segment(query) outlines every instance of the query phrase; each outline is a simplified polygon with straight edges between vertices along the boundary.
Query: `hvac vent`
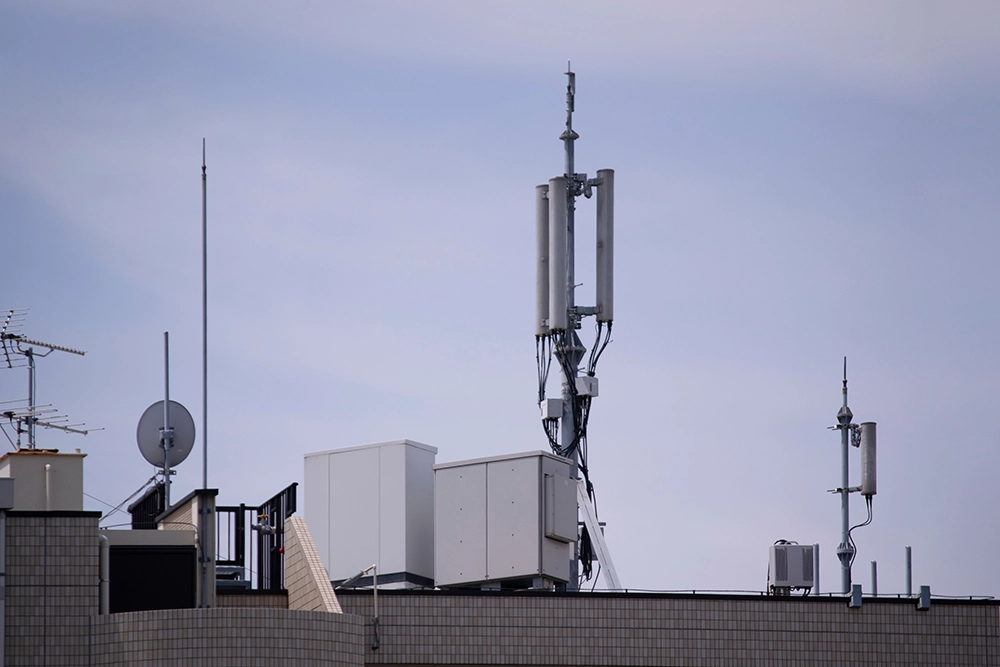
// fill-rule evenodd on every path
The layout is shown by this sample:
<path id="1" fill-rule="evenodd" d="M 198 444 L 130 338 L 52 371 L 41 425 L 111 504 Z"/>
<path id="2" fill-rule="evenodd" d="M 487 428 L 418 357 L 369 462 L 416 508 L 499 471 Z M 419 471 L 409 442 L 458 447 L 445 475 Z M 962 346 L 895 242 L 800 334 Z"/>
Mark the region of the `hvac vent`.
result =
<path id="1" fill-rule="evenodd" d="M 778 544 L 770 547 L 769 588 L 812 588 L 814 584 L 813 553 L 814 546 L 810 545 L 786 544 Z"/>

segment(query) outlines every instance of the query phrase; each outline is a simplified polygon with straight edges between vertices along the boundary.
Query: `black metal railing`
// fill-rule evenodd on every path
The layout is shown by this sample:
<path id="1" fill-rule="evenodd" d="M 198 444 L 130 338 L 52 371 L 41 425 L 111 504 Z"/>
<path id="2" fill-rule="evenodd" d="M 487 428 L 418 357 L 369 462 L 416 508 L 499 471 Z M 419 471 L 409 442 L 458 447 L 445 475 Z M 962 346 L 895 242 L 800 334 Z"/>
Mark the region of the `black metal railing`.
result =
<path id="1" fill-rule="evenodd" d="M 165 511 L 165 492 L 163 483 L 157 483 L 135 502 L 128 506 L 128 510 L 131 516 L 131 529 L 136 530 L 157 530 L 156 518 Z"/>
<path id="2" fill-rule="evenodd" d="M 257 508 L 258 527 L 257 544 L 258 567 L 257 574 L 257 588 L 263 590 L 281 590 L 283 586 L 284 532 L 284 521 L 296 512 L 296 493 L 297 483 L 293 483 Z"/>
<path id="3" fill-rule="evenodd" d="M 216 508 L 217 522 L 216 567 L 242 568 L 243 576 L 255 583 L 255 589 L 280 591 L 283 587 L 284 535 L 283 529 L 284 521 L 295 513 L 297 506 L 296 490 L 297 482 L 291 485 L 258 507 L 241 504 L 237 506 L 220 506 Z M 249 527 L 257 536 L 252 540 L 247 530 L 247 514 L 251 512 Z"/>
<path id="4" fill-rule="evenodd" d="M 242 504 L 237 506 L 216 506 L 217 528 L 216 562 L 217 566 L 245 567 L 246 539 L 246 506 Z"/>

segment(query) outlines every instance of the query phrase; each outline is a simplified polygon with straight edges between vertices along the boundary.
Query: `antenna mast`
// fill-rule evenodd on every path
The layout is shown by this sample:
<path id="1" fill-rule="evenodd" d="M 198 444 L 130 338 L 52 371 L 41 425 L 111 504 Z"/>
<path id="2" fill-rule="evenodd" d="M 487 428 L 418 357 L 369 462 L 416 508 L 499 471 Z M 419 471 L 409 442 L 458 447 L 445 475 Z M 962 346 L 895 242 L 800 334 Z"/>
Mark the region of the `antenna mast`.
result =
<path id="1" fill-rule="evenodd" d="M 54 351 L 64 352 L 84 356 L 85 351 L 28 338 L 18 333 L 27 315 L 27 308 L 9 309 L 0 328 L 0 344 L 3 350 L 3 360 L 8 368 L 28 366 L 28 393 L 27 406 L 4 410 L 1 415 L 12 425 L 16 422 L 17 441 L 15 447 L 21 450 L 21 434 L 26 435 L 26 449 L 36 449 L 35 426 L 84 435 L 95 429 L 83 429 L 84 424 L 67 424 L 68 419 L 63 415 L 56 415 L 57 411 L 49 405 L 38 405 L 36 401 L 36 369 L 35 358 L 45 358 Z M 17 363 L 17 355 L 25 357 L 26 364 Z M 48 349 L 43 355 L 36 352 L 35 347 Z M 49 415 L 42 420 L 39 415 Z M 10 403 L 18 403 L 22 401 L 11 401 Z"/>
<path id="2" fill-rule="evenodd" d="M 203 357 L 203 414 L 202 440 L 203 450 L 203 478 L 202 489 L 207 488 L 207 444 L 208 440 L 207 417 L 207 384 L 208 380 L 207 361 L 207 218 L 207 171 L 205 155 L 205 139 L 203 138 L 202 191 L 202 214 L 202 233 L 203 249 L 202 258 L 203 262 L 202 307 L 203 321 L 202 325 L 203 343 L 202 347 Z"/>
<path id="3" fill-rule="evenodd" d="M 867 526 L 872 522 L 872 499 L 876 492 L 876 471 L 875 464 L 876 442 L 876 422 L 866 422 L 859 425 L 852 422 L 853 414 L 848 405 L 847 359 L 844 357 L 842 389 L 843 404 L 837 415 L 838 425 L 829 428 L 841 431 L 841 487 L 829 491 L 841 495 L 841 541 L 836 551 L 842 570 L 842 589 L 845 594 L 850 594 L 852 587 L 851 569 L 857 552 L 851 533 L 856 528 Z M 849 516 L 849 494 L 853 492 L 860 492 L 866 501 L 867 517 L 865 522 L 851 527 Z M 849 487 L 849 446 L 861 447 L 861 486 Z"/>
<path id="4" fill-rule="evenodd" d="M 571 460 L 571 476 L 581 478 L 580 504 L 585 510 L 585 526 L 579 541 L 575 543 L 568 588 L 578 590 L 581 578 L 591 579 L 591 560 L 596 554 L 615 589 L 620 587 L 598 525 L 588 525 L 597 518 L 593 506 L 593 487 L 589 478 L 586 431 L 591 401 L 599 392 L 595 371 L 598 359 L 610 340 L 613 315 L 613 169 L 600 170 L 594 180 L 575 170 L 575 141 L 579 136 L 572 126 L 572 115 L 575 109 L 575 73 L 567 65 L 566 128 L 559 138 L 564 144 L 564 174 L 536 188 L 536 238 L 538 254 L 536 281 L 536 345 L 539 379 L 538 397 L 545 431 L 552 451 Z M 597 306 L 576 306 L 575 293 L 575 213 L 577 196 L 591 197 L 597 187 Z M 583 377 L 580 372 L 586 349 L 577 333 L 583 318 L 594 315 L 597 320 L 597 335 Z M 552 356 L 558 361 L 563 378 L 561 399 L 545 399 L 545 388 Z"/>

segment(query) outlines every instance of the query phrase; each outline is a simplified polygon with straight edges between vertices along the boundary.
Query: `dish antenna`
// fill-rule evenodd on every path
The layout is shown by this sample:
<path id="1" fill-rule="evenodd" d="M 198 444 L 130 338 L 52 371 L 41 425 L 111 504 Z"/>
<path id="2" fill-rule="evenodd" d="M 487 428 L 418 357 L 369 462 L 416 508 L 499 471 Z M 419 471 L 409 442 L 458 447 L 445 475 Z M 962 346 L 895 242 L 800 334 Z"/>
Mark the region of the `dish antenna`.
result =
<path id="1" fill-rule="evenodd" d="M 183 405 L 169 399 L 169 333 L 164 331 L 164 358 L 165 364 L 164 381 L 165 393 L 164 400 L 155 402 L 146 409 L 138 422 L 136 434 L 138 447 L 143 457 L 151 464 L 161 469 L 164 481 L 165 505 L 170 508 L 170 477 L 174 472 L 171 467 L 184 461 L 191 452 L 195 438 L 195 426 L 193 418 Z"/>
<path id="2" fill-rule="evenodd" d="M 28 308 L 8 309 L 0 328 L 0 348 L 2 348 L 2 363 L 8 368 L 28 367 L 28 398 L 5 403 L 24 404 L 6 408 L 0 413 L 15 429 L 17 436 L 16 443 L 11 441 L 17 450 L 21 449 L 22 435 L 26 436 L 26 449 L 36 449 L 35 430 L 36 426 L 61 430 L 67 432 L 85 435 L 94 430 L 104 430 L 80 428 L 86 424 L 68 424 L 68 418 L 49 405 L 37 405 L 36 396 L 35 359 L 46 357 L 54 351 L 59 351 L 84 356 L 84 351 L 29 338 L 20 334 L 20 328 L 26 318 Z M 37 352 L 35 347 L 47 349 L 43 355 Z"/>

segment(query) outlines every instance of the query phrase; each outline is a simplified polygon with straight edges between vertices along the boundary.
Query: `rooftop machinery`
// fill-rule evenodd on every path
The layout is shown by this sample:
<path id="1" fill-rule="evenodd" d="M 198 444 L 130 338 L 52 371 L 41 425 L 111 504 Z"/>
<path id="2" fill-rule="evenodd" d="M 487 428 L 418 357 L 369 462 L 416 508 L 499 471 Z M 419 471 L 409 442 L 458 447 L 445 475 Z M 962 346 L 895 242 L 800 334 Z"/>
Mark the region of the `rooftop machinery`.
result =
<path id="1" fill-rule="evenodd" d="M 592 399 L 598 395 L 597 362 L 610 341 L 613 318 L 613 244 L 614 170 L 599 170 L 595 179 L 575 171 L 574 142 L 579 136 L 572 126 L 575 91 L 575 74 L 568 70 L 566 128 L 559 138 L 564 143 L 565 161 L 564 174 L 536 187 L 536 302 L 535 329 L 539 387 L 538 396 L 543 424 L 552 453 L 571 459 L 571 478 L 582 478 L 579 502 L 584 511 L 585 524 L 575 548 L 568 587 L 576 591 L 580 581 L 592 578 L 591 562 L 596 557 L 614 587 L 619 587 L 593 511 L 593 490 L 587 465 L 587 425 Z M 597 189 L 596 233 L 596 306 L 577 306 L 575 296 L 575 202 L 580 195 L 590 199 Z M 586 316 L 596 317 L 596 338 L 582 375 L 580 365 L 587 351 L 577 332 Z M 563 379 L 561 399 L 546 399 L 545 390 L 552 356 L 558 361 Z"/>

